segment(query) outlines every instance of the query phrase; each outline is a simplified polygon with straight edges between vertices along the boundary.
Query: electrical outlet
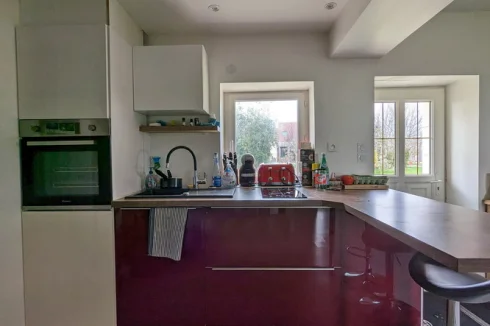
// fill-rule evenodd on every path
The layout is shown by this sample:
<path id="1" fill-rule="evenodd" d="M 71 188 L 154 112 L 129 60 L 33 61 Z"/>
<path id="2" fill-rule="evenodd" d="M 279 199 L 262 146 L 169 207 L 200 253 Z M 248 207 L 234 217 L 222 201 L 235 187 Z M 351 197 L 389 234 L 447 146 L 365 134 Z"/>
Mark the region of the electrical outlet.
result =
<path id="1" fill-rule="evenodd" d="M 337 146 L 333 143 L 327 143 L 327 151 L 330 152 L 336 152 L 337 150 Z"/>

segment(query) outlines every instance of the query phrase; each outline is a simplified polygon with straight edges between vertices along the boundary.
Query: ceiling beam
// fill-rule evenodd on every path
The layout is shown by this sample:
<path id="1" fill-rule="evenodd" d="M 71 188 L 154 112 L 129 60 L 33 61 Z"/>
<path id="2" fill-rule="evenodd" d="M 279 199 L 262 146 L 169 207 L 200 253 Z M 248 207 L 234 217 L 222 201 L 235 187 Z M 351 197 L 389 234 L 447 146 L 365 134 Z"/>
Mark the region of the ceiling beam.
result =
<path id="1" fill-rule="evenodd" d="M 341 14 L 330 31 L 330 57 L 358 57 L 367 58 L 384 56 L 409 36 L 450 4 L 454 0 L 350 0 L 343 9 Z"/>

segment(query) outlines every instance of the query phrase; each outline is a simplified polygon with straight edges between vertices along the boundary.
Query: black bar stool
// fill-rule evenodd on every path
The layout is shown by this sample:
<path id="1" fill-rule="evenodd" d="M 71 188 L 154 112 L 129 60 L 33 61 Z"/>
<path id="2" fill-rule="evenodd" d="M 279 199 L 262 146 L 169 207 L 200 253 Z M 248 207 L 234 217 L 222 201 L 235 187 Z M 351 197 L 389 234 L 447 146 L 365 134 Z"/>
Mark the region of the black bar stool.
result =
<path id="1" fill-rule="evenodd" d="M 416 253 L 412 258 L 409 264 L 409 271 L 413 280 L 425 290 L 448 300 L 448 311 L 447 326 L 460 326 L 460 303 L 469 303 L 476 304 L 490 302 L 490 281 L 481 276 L 474 274 L 459 273 L 448 268 L 440 264 L 420 253 Z"/>

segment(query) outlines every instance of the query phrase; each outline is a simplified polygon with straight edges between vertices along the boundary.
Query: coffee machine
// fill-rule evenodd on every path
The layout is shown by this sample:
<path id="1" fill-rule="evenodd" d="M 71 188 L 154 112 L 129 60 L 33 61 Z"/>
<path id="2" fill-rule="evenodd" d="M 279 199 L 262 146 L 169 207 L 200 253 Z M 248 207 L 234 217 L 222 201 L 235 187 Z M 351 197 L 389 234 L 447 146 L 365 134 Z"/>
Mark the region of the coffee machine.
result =
<path id="1" fill-rule="evenodd" d="M 244 154 L 241 158 L 241 162 L 242 164 L 239 171 L 239 182 L 240 186 L 245 187 L 251 187 L 255 186 L 256 182 L 256 173 L 254 165 L 255 159 L 253 155 L 251 154 Z"/>

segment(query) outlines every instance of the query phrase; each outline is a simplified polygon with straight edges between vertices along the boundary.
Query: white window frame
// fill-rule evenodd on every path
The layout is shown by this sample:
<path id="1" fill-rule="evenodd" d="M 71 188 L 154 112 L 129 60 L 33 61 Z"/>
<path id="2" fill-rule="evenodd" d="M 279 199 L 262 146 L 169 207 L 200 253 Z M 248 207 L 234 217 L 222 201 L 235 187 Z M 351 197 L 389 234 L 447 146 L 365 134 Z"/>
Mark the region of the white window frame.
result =
<path id="1" fill-rule="evenodd" d="M 224 93 L 223 128 L 222 127 L 223 138 L 222 151 L 224 152 L 228 151 L 232 140 L 235 142 L 236 137 L 235 124 L 236 111 L 235 104 L 236 102 L 245 101 L 269 101 L 292 100 L 298 100 L 298 144 L 303 141 L 304 137 L 310 138 L 310 126 L 309 91 L 305 90 L 300 90 L 296 91 L 261 92 L 230 92 Z M 299 155 L 296 156 L 299 160 Z"/>
<path id="2" fill-rule="evenodd" d="M 436 162 L 436 157 L 440 151 L 444 153 L 444 148 L 439 149 L 436 146 L 437 138 L 441 137 L 444 142 L 444 130 L 436 130 L 436 120 L 440 111 L 444 112 L 444 89 L 439 87 L 423 87 L 419 88 L 377 88 L 375 91 L 375 103 L 382 102 L 395 102 L 396 126 L 396 161 L 397 165 L 395 175 L 388 175 L 389 179 L 396 181 L 396 179 L 401 177 L 413 180 L 418 179 L 423 180 L 444 179 L 445 169 L 444 170 L 445 158 L 444 154 L 437 159 L 443 162 Z M 405 102 L 430 102 L 431 110 L 430 116 L 431 122 L 431 173 L 420 175 L 405 175 L 404 156 L 400 153 L 404 153 L 405 145 Z M 439 122 L 439 128 L 444 128 L 444 122 Z M 436 108 L 436 105 L 443 106 Z M 374 112 L 374 104 L 373 106 L 373 114 Z"/>

